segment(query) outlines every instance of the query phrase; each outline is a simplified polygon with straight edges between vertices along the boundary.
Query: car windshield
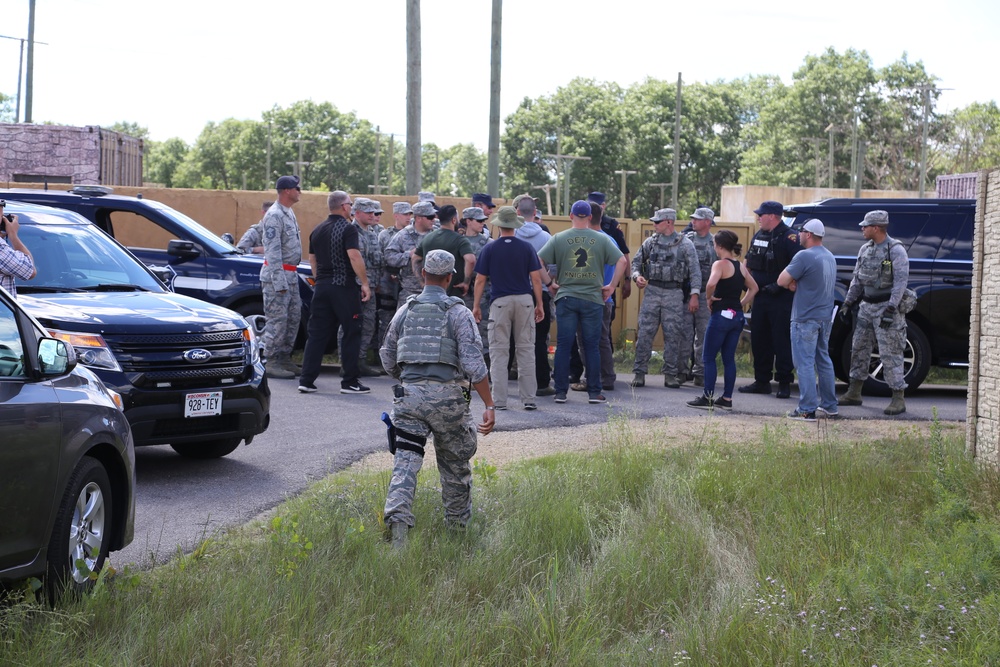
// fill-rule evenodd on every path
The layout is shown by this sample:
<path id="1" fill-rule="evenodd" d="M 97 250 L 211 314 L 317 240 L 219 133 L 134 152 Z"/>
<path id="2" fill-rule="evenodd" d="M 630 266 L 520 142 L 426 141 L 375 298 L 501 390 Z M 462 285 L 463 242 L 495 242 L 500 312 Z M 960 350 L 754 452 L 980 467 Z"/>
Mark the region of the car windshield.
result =
<path id="1" fill-rule="evenodd" d="M 46 224 L 59 219 L 53 216 L 36 212 L 26 213 L 18 212 L 21 225 L 19 236 L 31 253 L 38 273 L 32 280 L 17 280 L 18 290 L 29 294 L 32 290 L 45 291 L 133 290 L 163 292 L 164 288 L 142 264 L 114 241 L 90 224 Z"/>
<path id="2" fill-rule="evenodd" d="M 241 254 L 234 246 L 224 241 L 218 236 L 190 217 L 162 203 L 152 200 L 146 199 L 145 202 L 150 206 L 189 230 L 191 234 L 197 236 L 199 242 L 221 254 Z"/>

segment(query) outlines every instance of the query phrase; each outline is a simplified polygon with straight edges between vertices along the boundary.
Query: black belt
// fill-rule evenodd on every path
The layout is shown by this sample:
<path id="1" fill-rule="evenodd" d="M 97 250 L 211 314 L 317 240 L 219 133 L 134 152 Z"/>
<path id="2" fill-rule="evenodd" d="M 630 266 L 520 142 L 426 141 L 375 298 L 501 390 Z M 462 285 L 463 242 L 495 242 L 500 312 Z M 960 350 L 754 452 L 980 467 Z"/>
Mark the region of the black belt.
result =
<path id="1" fill-rule="evenodd" d="M 655 287 L 665 289 L 682 289 L 682 284 L 677 282 L 671 281 L 648 280 L 648 284 Z"/>
<path id="2" fill-rule="evenodd" d="M 862 301 L 873 304 L 883 303 L 889 301 L 891 297 L 891 292 L 890 294 L 875 296 L 862 296 Z"/>

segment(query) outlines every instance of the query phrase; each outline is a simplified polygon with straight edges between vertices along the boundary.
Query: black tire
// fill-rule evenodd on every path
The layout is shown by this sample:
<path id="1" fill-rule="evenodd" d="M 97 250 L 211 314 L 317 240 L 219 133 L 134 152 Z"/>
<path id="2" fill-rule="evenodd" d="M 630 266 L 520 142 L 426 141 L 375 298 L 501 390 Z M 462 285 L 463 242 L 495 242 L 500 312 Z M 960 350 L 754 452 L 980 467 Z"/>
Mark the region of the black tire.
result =
<path id="1" fill-rule="evenodd" d="M 47 553 L 47 591 L 51 601 L 55 602 L 64 594 L 78 595 L 90 589 L 94 583 L 89 574 L 101 571 L 109 552 L 113 525 L 113 495 L 109 476 L 103 465 L 94 458 L 84 457 L 71 475 L 57 513 Z M 82 560 L 86 568 L 77 566 L 78 560 Z"/>
<path id="2" fill-rule="evenodd" d="M 258 341 L 262 346 L 264 332 L 266 325 L 266 319 L 264 315 L 264 310 L 263 303 L 254 301 L 240 305 L 235 311 L 244 317 L 253 328 L 254 332 L 258 339 Z"/>
<path id="3" fill-rule="evenodd" d="M 904 379 L 909 393 L 918 388 L 926 378 L 930 368 L 931 356 L 930 346 L 927 338 L 919 326 L 908 320 L 906 339 L 904 346 Z M 863 385 L 863 394 L 874 396 L 890 396 L 892 392 L 885 382 L 876 342 L 872 354 L 869 368 L 870 372 Z M 849 335 L 845 339 L 841 349 L 841 363 L 846 372 L 850 370 L 853 335 Z"/>
<path id="4" fill-rule="evenodd" d="M 176 444 L 171 445 L 175 452 L 184 457 L 196 459 L 211 459 L 224 457 L 236 450 L 243 438 L 229 438 L 207 441 L 190 443 Z"/>

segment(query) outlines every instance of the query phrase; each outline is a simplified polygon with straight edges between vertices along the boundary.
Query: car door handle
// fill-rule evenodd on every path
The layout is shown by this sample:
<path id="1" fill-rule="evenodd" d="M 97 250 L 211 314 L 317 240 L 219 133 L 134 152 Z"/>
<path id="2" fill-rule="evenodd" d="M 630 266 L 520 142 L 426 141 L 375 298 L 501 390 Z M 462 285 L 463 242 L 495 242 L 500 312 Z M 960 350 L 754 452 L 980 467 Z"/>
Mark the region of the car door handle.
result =
<path id="1" fill-rule="evenodd" d="M 944 283 L 956 285 L 970 285 L 972 281 L 970 277 L 948 277 L 943 279 Z"/>

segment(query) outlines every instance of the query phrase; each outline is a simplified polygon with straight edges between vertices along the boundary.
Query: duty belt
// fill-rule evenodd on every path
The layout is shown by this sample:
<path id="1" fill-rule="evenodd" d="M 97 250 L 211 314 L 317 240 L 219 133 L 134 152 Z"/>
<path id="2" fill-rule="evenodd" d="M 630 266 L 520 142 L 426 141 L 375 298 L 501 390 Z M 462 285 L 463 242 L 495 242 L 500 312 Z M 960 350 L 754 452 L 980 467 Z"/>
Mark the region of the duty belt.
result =
<path id="1" fill-rule="evenodd" d="M 890 294 L 871 296 L 862 295 L 862 301 L 873 304 L 883 303 L 889 301 L 891 297 L 891 292 Z"/>
<path id="2" fill-rule="evenodd" d="M 287 271 L 297 271 L 298 266 L 294 265 L 286 264 L 282 264 L 282 268 Z M 263 265 L 267 266 L 268 264 L 267 260 L 265 260 Z"/>
<path id="3" fill-rule="evenodd" d="M 648 284 L 655 287 L 663 289 L 682 289 L 682 284 L 674 281 L 648 280 Z"/>

